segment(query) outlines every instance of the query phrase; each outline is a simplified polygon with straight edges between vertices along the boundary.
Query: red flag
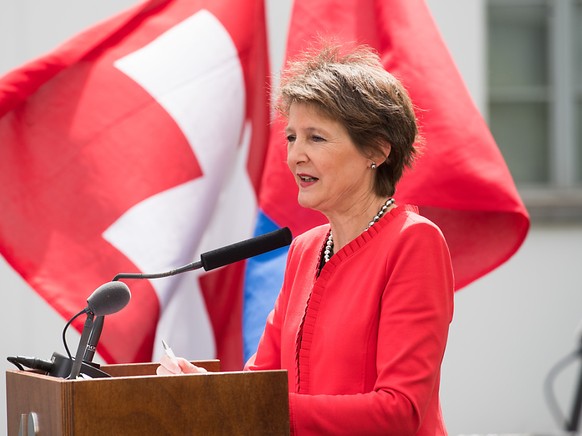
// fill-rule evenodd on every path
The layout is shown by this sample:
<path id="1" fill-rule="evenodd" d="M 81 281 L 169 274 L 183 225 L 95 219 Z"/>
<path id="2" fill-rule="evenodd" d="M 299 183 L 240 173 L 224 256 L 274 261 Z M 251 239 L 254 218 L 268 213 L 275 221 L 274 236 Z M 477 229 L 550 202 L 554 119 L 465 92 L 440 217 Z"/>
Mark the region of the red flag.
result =
<path id="1" fill-rule="evenodd" d="M 411 171 L 406 172 L 397 189 L 395 197 L 398 202 L 417 204 L 422 214 L 435 222 L 442 229 L 451 250 L 457 290 L 504 263 L 521 246 L 529 228 L 529 217 L 515 187 L 513 180 L 488 128 L 471 99 L 448 51 L 423 0 L 295 0 L 287 48 L 287 58 L 291 58 L 314 42 L 315 37 L 331 37 L 337 41 L 368 44 L 378 51 L 387 70 L 400 79 L 408 90 L 416 107 L 421 133 L 425 141 L 423 153 Z M 296 235 L 324 220 L 318 213 L 300 208 L 296 200 L 297 189 L 285 165 L 283 125 L 280 119 L 272 132 L 267 166 L 263 177 L 265 181 L 260 200 L 261 209 L 279 226 L 289 226 Z M 283 184 L 274 184 L 275 179 Z"/>
<path id="2" fill-rule="evenodd" d="M 0 82 L 0 253 L 52 307 L 67 319 L 86 306 L 86 299 L 94 289 L 120 272 L 162 272 L 198 259 L 199 253 L 252 236 L 258 190 L 265 154 L 269 113 L 266 86 L 268 70 L 263 2 L 259 0 L 205 1 L 151 0 L 87 31 L 51 53 L 7 75 Z M 156 335 L 165 337 L 179 354 L 192 358 L 220 357 L 224 369 L 242 367 L 241 318 L 242 266 L 236 265 L 207 274 L 196 272 L 157 281 L 128 281 L 133 299 L 123 312 L 107 317 L 98 352 L 109 362 L 150 361 Z"/>

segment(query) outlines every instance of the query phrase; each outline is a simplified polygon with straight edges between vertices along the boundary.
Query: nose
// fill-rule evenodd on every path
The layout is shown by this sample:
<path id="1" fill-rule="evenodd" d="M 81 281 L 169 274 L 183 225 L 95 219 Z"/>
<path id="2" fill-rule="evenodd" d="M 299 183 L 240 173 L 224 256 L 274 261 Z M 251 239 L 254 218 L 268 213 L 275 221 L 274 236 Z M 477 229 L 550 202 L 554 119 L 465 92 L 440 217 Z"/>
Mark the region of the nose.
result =
<path id="1" fill-rule="evenodd" d="M 289 167 L 301 163 L 306 162 L 308 159 L 306 152 L 305 142 L 299 138 L 296 138 L 294 142 L 288 144 L 287 151 L 287 163 Z"/>

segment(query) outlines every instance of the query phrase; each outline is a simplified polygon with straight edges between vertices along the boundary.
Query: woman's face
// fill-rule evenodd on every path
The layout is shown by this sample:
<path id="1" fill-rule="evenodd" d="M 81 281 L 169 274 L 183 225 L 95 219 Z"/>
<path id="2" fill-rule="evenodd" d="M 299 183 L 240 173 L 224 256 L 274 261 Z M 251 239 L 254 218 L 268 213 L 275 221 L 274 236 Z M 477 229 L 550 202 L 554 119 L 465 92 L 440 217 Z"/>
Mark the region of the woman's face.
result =
<path id="1" fill-rule="evenodd" d="M 288 146 L 287 163 L 299 188 L 298 201 L 301 206 L 317 210 L 329 217 L 330 215 L 346 213 L 360 204 L 366 204 L 366 200 L 373 196 L 373 172 L 370 168 L 371 160 L 360 153 L 350 138 L 346 129 L 341 123 L 330 118 L 313 105 L 304 103 L 293 103 L 290 108 L 286 133 Z"/>

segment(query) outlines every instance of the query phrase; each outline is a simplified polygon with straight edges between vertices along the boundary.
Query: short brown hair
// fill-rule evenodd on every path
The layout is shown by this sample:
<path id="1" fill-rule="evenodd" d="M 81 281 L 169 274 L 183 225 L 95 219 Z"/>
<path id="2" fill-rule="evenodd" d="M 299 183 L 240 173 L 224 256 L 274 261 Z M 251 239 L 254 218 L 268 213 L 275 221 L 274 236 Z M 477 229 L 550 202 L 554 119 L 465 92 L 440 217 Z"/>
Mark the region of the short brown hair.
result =
<path id="1" fill-rule="evenodd" d="M 405 168 L 411 166 L 417 151 L 414 145 L 418 131 L 413 105 L 403 85 L 391 74 L 384 69 L 377 53 L 367 46 L 358 46 L 346 52 L 344 46 L 327 42 L 314 49 L 309 49 L 296 59 L 289 62 L 282 74 L 276 108 L 283 116 L 288 117 L 290 106 L 296 102 L 312 104 L 316 106 L 331 118 L 340 122 L 345 126 L 353 142 L 364 156 L 370 156 L 376 153 L 384 154 L 386 142 L 391 148 L 388 158 L 377 166 L 374 183 L 374 191 L 379 196 L 392 196 Z"/>

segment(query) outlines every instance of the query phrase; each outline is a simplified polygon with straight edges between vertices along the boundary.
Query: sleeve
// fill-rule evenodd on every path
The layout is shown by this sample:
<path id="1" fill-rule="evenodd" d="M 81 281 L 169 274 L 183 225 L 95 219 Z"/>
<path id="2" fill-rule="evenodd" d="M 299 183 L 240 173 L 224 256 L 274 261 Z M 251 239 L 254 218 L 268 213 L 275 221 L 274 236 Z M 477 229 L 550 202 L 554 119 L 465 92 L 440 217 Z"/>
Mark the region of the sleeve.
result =
<path id="1" fill-rule="evenodd" d="M 251 356 L 244 366 L 244 370 L 266 370 L 281 369 L 280 351 L 281 325 L 279 314 L 280 313 L 277 309 L 281 295 L 280 293 L 275 304 L 275 308 L 270 312 L 267 318 L 266 325 L 255 354 Z"/>
<path id="2" fill-rule="evenodd" d="M 249 358 L 244 367 L 244 370 L 272 370 L 281 369 L 281 331 L 285 316 L 288 299 L 288 292 L 286 292 L 287 273 L 290 259 L 294 250 L 295 244 L 294 240 L 289 250 L 283 283 L 281 290 L 275 302 L 274 308 L 269 314 L 267 318 L 265 327 L 257 348 L 257 352 Z"/>
<path id="3" fill-rule="evenodd" d="M 432 429 L 431 434 L 439 434 L 438 428 L 444 428 L 441 421 L 438 394 L 440 379 L 440 369 L 445 349 L 449 326 L 452 319 L 454 284 L 449 252 L 440 230 L 429 221 L 411 224 L 401 232 L 398 242 L 392 250 L 397 254 L 388 257 L 386 267 L 389 279 L 384 284 L 380 306 L 376 360 L 377 378 L 372 392 L 352 395 L 312 395 L 290 394 L 291 425 L 295 434 L 318 434 L 415 435 L 422 425 L 425 429 Z"/>

